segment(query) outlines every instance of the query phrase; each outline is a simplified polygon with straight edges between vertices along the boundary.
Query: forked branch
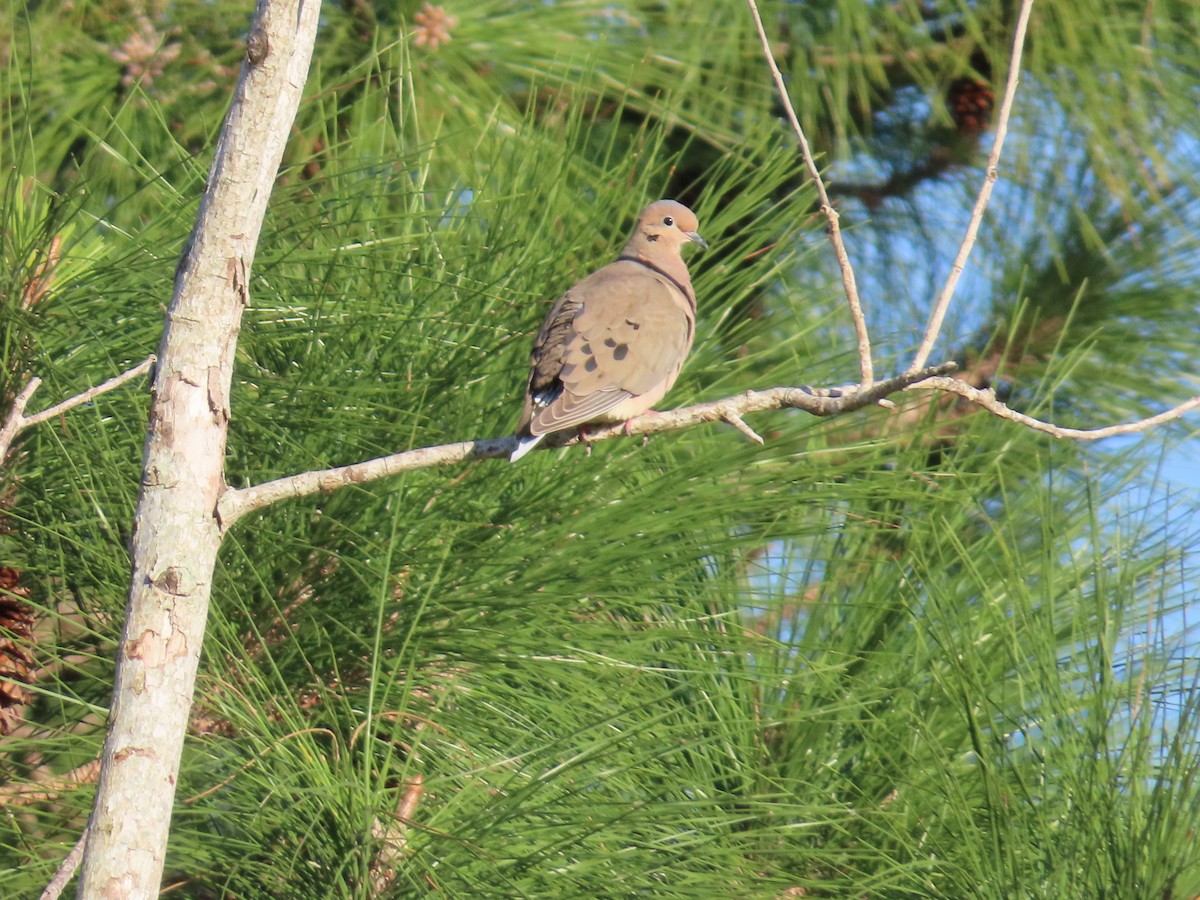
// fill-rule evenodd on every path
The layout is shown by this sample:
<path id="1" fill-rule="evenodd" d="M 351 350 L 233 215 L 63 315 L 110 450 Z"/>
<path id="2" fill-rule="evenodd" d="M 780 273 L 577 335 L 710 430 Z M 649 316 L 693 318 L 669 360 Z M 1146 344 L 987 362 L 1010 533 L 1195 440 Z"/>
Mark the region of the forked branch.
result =
<path id="1" fill-rule="evenodd" d="M 994 139 L 987 163 L 984 180 L 961 244 L 943 288 L 934 304 L 924 336 L 909 370 L 915 372 L 925 366 L 940 331 L 968 257 L 976 241 L 979 227 L 988 204 L 993 186 L 998 176 L 998 166 L 1018 83 L 1024 43 L 1033 0 L 1022 0 L 1018 15 L 1005 90 L 996 121 Z M 856 280 L 841 234 L 838 214 L 832 206 L 806 136 L 796 114 L 785 82 L 776 62 L 755 0 L 747 0 L 764 56 L 792 130 L 796 137 L 806 168 L 818 194 L 822 211 L 828 222 L 828 228 L 854 324 L 863 383 L 869 385 L 873 376 L 869 336 L 856 285 Z"/>
<path id="2" fill-rule="evenodd" d="M 926 389 L 957 394 L 997 416 L 1057 438 L 1088 441 L 1121 435 L 1138 433 L 1181 417 L 1189 411 L 1200 408 L 1200 396 L 1194 397 L 1168 410 L 1136 421 L 1088 429 L 1081 429 L 1061 426 L 1035 418 L 1012 409 L 997 398 L 993 390 L 976 388 L 958 379 L 943 377 L 932 377 L 913 384 L 911 389 Z"/>
<path id="3" fill-rule="evenodd" d="M 16 398 L 4 423 L 0 428 L 0 466 L 6 458 L 12 442 L 21 431 L 57 416 L 115 389 L 148 372 L 156 361 L 156 357 L 152 354 L 136 366 L 102 383 L 84 391 L 34 415 L 27 416 L 23 413 L 33 394 L 42 383 L 40 378 L 32 377 Z"/>

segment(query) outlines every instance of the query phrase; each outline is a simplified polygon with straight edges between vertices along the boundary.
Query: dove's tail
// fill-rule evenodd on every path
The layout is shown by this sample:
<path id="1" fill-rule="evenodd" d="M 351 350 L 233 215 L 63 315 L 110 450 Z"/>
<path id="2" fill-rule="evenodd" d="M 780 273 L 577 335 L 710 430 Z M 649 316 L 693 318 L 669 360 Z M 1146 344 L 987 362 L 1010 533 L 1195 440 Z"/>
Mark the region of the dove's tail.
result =
<path id="1" fill-rule="evenodd" d="M 510 462 L 516 462 L 537 445 L 542 439 L 543 435 L 534 435 L 532 436 L 523 436 L 519 438 L 519 442 L 517 446 L 510 456 Z"/>

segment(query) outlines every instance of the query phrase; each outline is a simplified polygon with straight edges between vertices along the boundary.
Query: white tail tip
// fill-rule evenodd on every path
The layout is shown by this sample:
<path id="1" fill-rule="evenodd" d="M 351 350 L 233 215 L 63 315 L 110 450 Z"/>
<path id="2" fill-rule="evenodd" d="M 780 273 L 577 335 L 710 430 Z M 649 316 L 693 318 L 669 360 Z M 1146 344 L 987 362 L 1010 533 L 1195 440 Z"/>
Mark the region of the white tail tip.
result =
<path id="1" fill-rule="evenodd" d="M 510 456 L 510 462 L 515 463 L 536 446 L 542 440 L 542 435 L 520 437 L 519 443 Z"/>

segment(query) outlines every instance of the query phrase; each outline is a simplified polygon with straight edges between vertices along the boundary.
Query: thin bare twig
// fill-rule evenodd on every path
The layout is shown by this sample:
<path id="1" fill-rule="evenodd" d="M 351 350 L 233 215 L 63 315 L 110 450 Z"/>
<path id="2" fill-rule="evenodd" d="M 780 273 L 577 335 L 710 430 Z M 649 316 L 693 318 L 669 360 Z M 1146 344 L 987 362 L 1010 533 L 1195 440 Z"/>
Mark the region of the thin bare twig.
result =
<path id="1" fill-rule="evenodd" d="M 31 427 L 61 414 L 75 407 L 90 401 L 96 397 L 122 386 L 123 384 L 148 372 L 156 361 L 156 357 L 152 354 L 135 367 L 81 393 L 65 400 L 48 409 L 27 418 L 23 427 Z"/>
<path id="2" fill-rule="evenodd" d="M 929 389 L 957 394 L 986 410 L 1000 417 L 1061 439 L 1086 440 L 1095 440 L 1120 435 L 1137 433 L 1178 418 L 1192 410 L 1200 408 L 1200 396 L 1194 397 L 1166 411 L 1137 421 L 1090 429 L 1079 429 L 1060 426 L 1040 420 L 1014 410 L 998 399 L 993 390 L 975 388 L 957 379 L 942 377 L 931 377 L 912 384 L 909 389 Z"/>
<path id="3" fill-rule="evenodd" d="M 984 180 L 961 244 L 946 281 L 935 303 L 922 341 L 908 370 L 915 371 L 924 367 L 940 332 L 945 316 L 970 253 L 977 239 L 978 231 L 995 182 L 998 177 L 998 165 L 1019 80 L 1021 59 L 1033 0 L 1022 0 L 1016 27 L 1004 94 L 997 116 L 994 141 L 988 158 Z"/>
<path id="4" fill-rule="evenodd" d="M 12 802 L 20 804 L 36 803 L 55 798 L 63 792 L 87 784 L 95 783 L 99 774 L 100 762 L 96 759 L 83 764 L 63 775 L 37 784 L 16 786 L 16 790 L 5 792 L 12 794 Z M 82 859 L 88 831 L 85 827 L 77 842 L 64 859 L 50 882 L 40 896 L 40 900 L 57 900 L 73 877 Z"/>
<path id="5" fill-rule="evenodd" d="M 15 398 L 10 412 L 3 425 L 0 429 L 0 465 L 6 459 L 11 443 L 24 426 L 24 410 L 29 401 L 42 382 L 40 378 L 33 377 Z"/>
<path id="6" fill-rule="evenodd" d="M 748 425 L 742 418 L 738 411 L 730 408 L 725 408 L 720 412 L 724 421 L 733 426 L 750 440 L 761 445 L 765 443 L 763 438 Z"/>
<path id="7" fill-rule="evenodd" d="M 867 387 L 874 382 L 873 365 L 868 331 L 857 288 L 855 277 L 841 233 L 838 214 L 831 203 L 805 134 L 796 114 L 781 73 L 776 62 L 755 0 L 747 0 L 761 44 L 762 50 L 790 124 L 799 144 L 805 165 L 817 191 L 821 206 L 821 211 L 828 221 L 828 233 L 835 252 L 856 332 L 862 384 Z"/>
<path id="8" fill-rule="evenodd" d="M 53 418 L 75 407 L 88 402 L 103 394 L 107 393 L 148 372 L 157 359 L 152 355 L 136 366 L 98 385 L 94 386 L 43 411 L 30 416 L 24 416 L 24 410 L 34 392 L 42 382 L 40 378 L 32 378 L 15 400 L 11 410 L 0 431 L 0 465 L 6 458 L 12 442 L 21 431 Z"/>
<path id="9" fill-rule="evenodd" d="M 649 434 L 688 427 L 704 422 L 730 421 L 730 415 L 740 417 L 748 413 L 787 408 L 801 409 L 818 416 L 833 416 L 876 404 L 883 398 L 927 378 L 948 374 L 957 367 L 949 362 L 917 373 L 907 373 L 855 389 L 816 390 L 802 387 L 780 387 L 759 391 L 748 391 L 737 396 L 669 411 L 645 414 L 624 424 L 588 428 L 587 440 L 589 444 L 625 435 Z M 451 464 L 470 459 L 508 458 L 518 441 L 510 436 L 420 448 L 337 468 L 307 472 L 240 489 L 228 488 L 218 501 L 216 513 L 222 529 L 227 530 L 245 514 L 285 499 L 298 498 L 352 484 L 362 484 L 407 471 Z M 549 436 L 536 449 L 552 449 L 579 440 L 572 432 Z"/>
<path id="10" fill-rule="evenodd" d="M 87 837 L 86 827 L 77 842 L 62 862 L 51 881 L 40 895 L 40 900 L 57 900 L 60 896 L 74 875 L 82 859 Z"/>

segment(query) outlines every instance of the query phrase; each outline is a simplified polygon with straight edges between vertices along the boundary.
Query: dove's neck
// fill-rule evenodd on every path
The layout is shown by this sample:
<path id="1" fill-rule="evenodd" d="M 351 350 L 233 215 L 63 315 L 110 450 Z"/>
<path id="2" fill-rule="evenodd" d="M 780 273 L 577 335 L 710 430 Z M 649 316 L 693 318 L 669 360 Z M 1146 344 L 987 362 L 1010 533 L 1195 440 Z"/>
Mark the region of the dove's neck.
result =
<path id="1" fill-rule="evenodd" d="M 635 236 L 626 246 L 620 258 L 635 261 L 652 269 L 667 277 L 678 287 L 691 303 L 695 302 L 689 273 L 683 258 L 676 252 L 665 252 Z"/>

